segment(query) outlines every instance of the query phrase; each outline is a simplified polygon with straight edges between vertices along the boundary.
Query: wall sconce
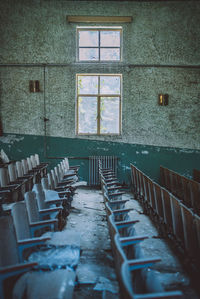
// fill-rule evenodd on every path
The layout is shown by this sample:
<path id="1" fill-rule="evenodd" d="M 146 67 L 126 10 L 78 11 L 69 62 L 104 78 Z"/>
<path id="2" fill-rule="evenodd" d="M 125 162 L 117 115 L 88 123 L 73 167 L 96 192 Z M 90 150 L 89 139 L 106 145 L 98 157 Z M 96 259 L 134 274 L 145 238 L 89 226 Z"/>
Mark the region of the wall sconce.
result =
<path id="1" fill-rule="evenodd" d="M 158 97 L 158 104 L 163 106 L 167 106 L 168 104 L 168 99 L 169 95 L 167 94 L 159 94 Z"/>
<path id="2" fill-rule="evenodd" d="M 40 92 L 40 87 L 39 80 L 30 80 L 29 83 L 29 88 L 30 92 L 35 92 L 33 93 L 37 92 Z"/>

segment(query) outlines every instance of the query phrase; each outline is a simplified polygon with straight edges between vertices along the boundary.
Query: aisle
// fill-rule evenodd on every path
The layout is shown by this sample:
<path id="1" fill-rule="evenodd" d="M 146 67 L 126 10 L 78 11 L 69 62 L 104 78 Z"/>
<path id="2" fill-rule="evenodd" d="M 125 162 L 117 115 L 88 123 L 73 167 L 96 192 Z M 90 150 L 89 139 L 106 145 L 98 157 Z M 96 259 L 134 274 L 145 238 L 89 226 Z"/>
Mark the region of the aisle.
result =
<path id="1" fill-rule="evenodd" d="M 111 250 L 111 246 L 102 194 L 101 190 L 88 189 L 87 187 L 77 188 L 77 192 L 72 203 L 72 209 L 67 221 L 66 232 L 71 234 L 75 239 L 79 234 L 80 238 L 80 245 L 82 252 L 79 264 L 77 268 L 77 274 L 80 285 L 74 289 L 74 299 L 94 298 L 97 299 L 119 299 L 119 288 L 115 272 L 114 263 Z M 141 207 L 138 202 L 134 199 L 132 193 L 125 193 L 122 198 L 130 199 L 126 206 L 133 209 L 130 213 L 130 218 L 139 221 L 135 226 L 136 233 L 139 235 L 148 235 L 149 238 L 141 243 L 141 247 L 145 256 L 151 257 L 158 256 L 163 260 L 156 264 L 154 268 L 165 290 L 181 290 L 184 294 L 183 298 L 190 298 L 197 299 L 199 297 L 190 284 L 190 279 L 185 273 L 179 261 L 170 248 L 166 240 L 159 236 L 158 232 L 152 223 L 148 216 L 144 215 Z"/>
<path id="2" fill-rule="evenodd" d="M 112 255 L 109 235 L 106 218 L 106 215 L 104 207 L 102 194 L 100 190 L 91 190 L 88 188 L 78 188 L 77 193 L 74 197 L 72 204 L 72 209 L 67 221 L 66 230 L 80 235 L 80 244 L 82 252 L 79 264 L 77 270 L 77 274 L 80 285 L 79 287 L 75 288 L 74 295 L 74 299 L 95 298 L 95 299 L 102 298 L 112 298 L 118 299 L 119 297 L 117 293 L 119 288 L 115 272 L 113 259 Z"/>

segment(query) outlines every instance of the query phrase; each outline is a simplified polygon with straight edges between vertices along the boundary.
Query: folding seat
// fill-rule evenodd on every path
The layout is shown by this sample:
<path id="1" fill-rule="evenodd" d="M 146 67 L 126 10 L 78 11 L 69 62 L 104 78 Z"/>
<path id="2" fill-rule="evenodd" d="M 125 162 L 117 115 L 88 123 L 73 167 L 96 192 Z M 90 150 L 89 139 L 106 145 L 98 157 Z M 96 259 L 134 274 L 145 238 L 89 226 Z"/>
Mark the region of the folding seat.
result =
<path id="1" fill-rule="evenodd" d="M 143 257 L 139 247 L 139 243 L 146 239 L 148 236 L 132 236 L 128 238 L 121 238 L 116 233 L 114 241 L 115 246 L 114 251 L 114 259 L 116 264 L 116 268 L 120 283 L 123 298 L 176 298 L 176 296 L 181 297 L 182 293 L 178 291 L 169 292 L 165 292 L 159 281 L 159 278 L 154 270 L 150 269 L 153 265 L 161 260 L 159 257 L 150 258 L 146 257 Z M 127 285 L 127 279 L 129 283 L 130 297 L 125 296 L 124 292 Z M 123 273 L 123 265 L 126 263 L 128 266 L 129 273 Z M 124 281 L 126 282 L 124 286 Z"/>
<path id="2" fill-rule="evenodd" d="M 46 162 L 40 162 L 40 159 L 38 154 L 34 154 L 36 155 L 33 155 L 30 157 L 32 162 L 32 166 L 33 165 L 35 169 L 40 169 L 40 171 L 41 177 L 45 177 L 47 173 L 47 171 L 48 163 Z"/>
<path id="3" fill-rule="evenodd" d="M 74 194 L 75 188 L 71 186 L 65 187 L 56 187 L 55 183 L 54 182 L 54 178 L 53 180 L 52 174 L 50 171 L 48 174 L 47 172 L 47 177 L 41 179 L 41 183 L 43 188 L 43 190 L 52 190 L 56 192 L 58 197 L 61 198 L 65 197 L 66 198 L 70 198 L 72 201 L 72 197 Z"/>
<path id="4" fill-rule="evenodd" d="M 49 237 L 42 237 L 32 238 L 31 235 L 31 231 L 29 226 L 28 215 L 25 202 L 20 201 L 22 202 L 18 202 L 13 205 L 11 211 L 14 225 L 17 239 L 18 250 L 20 262 L 23 262 L 25 258 L 23 257 L 23 253 L 25 249 L 39 245 L 44 244 L 47 240 L 51 240 L 50 239 Z"/>
<path id="5" fill-rule="evenodd" d="M 75 281 L 76 275 L 74 270 L 69 268 L 42 272 L 38 266 L 37 262 L 31 262 L 19 263 L 19 259 L 17 241 L 12 216 L 10 215 L 0 217 L 0 299 L 13 298 L 25 298 L 29 299 L 42 298 L 55 299 L 53 298 L 62 299 L 72 299 L 73 290 L 75 285 Z M 21 201 L 19 204 L 24 204 Z M 33 240 L 29 241 L 33 243 Z"/>
<path id="6" fill-rule="evenodd" d="M 148 280 L 150 281 L 147 281 L 147 286 L 149 290 L 150 288 L 150 292 L 146 293 L 137 293 L 137 290 L 135 290 L 135 286 L 134 282 L 135 280 L 134 275 L 136 271 L 135 271 L 140 265 L 139 261 L 137 266 L 137 260 L 135 260 L 135 264 L 133 263 L 132 265 L 132 261 L 128 261 L 126 260 L 122 265 L 121 270 L 121 274 L 120 285 L 122 294 L 122 298 L 131 299 L 153 299 L 166 298 L 164 299 L 173 298 L 171 299 L 181 298 L 183 294 L 179 291 L 158 291 L 157 286 L 154 282 L 154 278 L 153 277 Z M 147 258 L 146 262 L 146 266 L 147 265 L 151 266 L 150 260 L 149 262 Z M 145 265 L 145 261 L 144 259 L 143 264 L 144 265 Z M 142 262 L 141 265 L 142 266 Z"/>
<path id="7" fill-rule="evenodd" d="M 77 180 L 75 179 L 74 181 L 73 177 L 71 180 L 71 178 L 63 179 L 62 175 L 59 170 L 58 166 L 55 166 L 54 168 L 54 172 L 57 179 L 57 185 L 60 186 L 64 186 L 66 187 L 71 185 Z"/>
<path id="8" fill-rule="evenodd" d="M 168 168 L 164 168 L 165 183 L 165 188 L 171 192 L 172 188 L 171 182 L 170 171 Z"/>
<path id="9" fill-rule="evenodd" d="M 65 171 L 62 163 L 59 163 L 57 166 L 57 167 L 56 171 L 58 172 L 57 175 L 60 181 L 71 181 L 75 182 L 79 180 L 77 179 L 79 179 L 77 174 L 76 173 L 72 174 L 74 173 L 66 173 Z"/>
<path id="10" fill-rule="evenodd" d="M 155 197 L 153 185 L 153 181 L 148 177 L 147 178 L 149 190 L 149 200 L 152 214 L 153 218 L 154 216 L 156 220 L 157 218 L 157 209 Z"/>
<path id="11" fill-rule="evenodd" d="M 138 220 L 132 220 L 128 217 L 127 217 L 123 220 L 118 221 L 115 214 L 111 213 L 108 218 L 108 225 L 110 236 L 112 246 L 113 246 L 114 238 L 116 234 L 119 234 L 120 237 L 128 237 L 134 235 L 135 233 L 134 225 L 138 223 L 140 221 Z"/>
<path id="12" fill-rule="evenodd" d="M 21 184 L 12 184 L 10 181 L 8 173 L 8 169 L 4 167 L 5 168 L 0 168 L 0 194 L 5 198 L 5 202 L 6 201 L 14 202 L 22 199 Z"/>
<path id="13" fill-rule="evenodd" d="M 162 188 L 162 193 L 161 191 L 162 197 L 163 208 L 164 216 L 164 222 L 166 230 L 169 234 L 173 232 L 173 225 L 172 216 L 171 207 L 170 196 L 170 192 L 164 188 Z"/>
<path id="14" fill-rule="evenodd" d="M 175 196 L 179 196 L 178 195 L 177 189 L 178 191 L 177 178 L 176 173 L 174 171 L 170 170 L 170 177 L 171 193 L 174 194 Z"/>
<path id="15" fill-rule="evenodd" d="M 30 226 L 31 231 L 31 235 L 32 237 L 36 236 L 36 232 L 37 234 L 37 236 L 42 234 L 43 230 L 44 229 L 53 230 L 57 230 L 58 224 L 58 220 L 56 219 L 45 220 L 41 221 L 40 218 L 35 192 L 31 191 L 25 193 L 25 200 L 28 213 L 29 226 Z"/>
<path id="16" fill-rule="evenodd" d="M 191 257 L 195 257 L 199 255 L 198 244 L 198 240 L 196 232 L 196 226 L 197 228 L 195 221 L 195 216 L 192 210 L 182 203 L 180 203 L 181 208 L 181 212 L 183 225 L 184 243 L 185 249 L 187 253 L 188 257 L 193 258 Z"/>
<path id="17" fill-rule="evenodd" d="M 129 218 L 128 213 L 134 209 L 124 207 L 125 203 L 122 201 L 116 201 L 114 206 L 113 204 L 114 203 L 109 201 L 105 203 L 106 210 L 107 214 L 107 216 L 110 216 L 112 214 L 114 215 L 115 221 L 123 221 L 128 219 Z"/>
<path id="18" fill-rule="evenodd" d="M 0 299 L 8 298 L 11 294 L 12 288 L 13 287 L 12 282 L 12 277 L 16 277 L 34 268 L 38 264 L 34 262 L 28 263 L 20 263 L 18 253 L 16 236 L 12 218 L 11 214 L 6 216 L 1 216 L 0 219 Z M 9 279 L 9 283 L 5 282 Z"/>
<path id="19" fill-rule="evenodd" d="M 176 174 L 177 189 L 176 193 L 178 198 L 181 199 L 185 198 L 184 197 L 184 192 L 183 185 L 182 176 L 176 173 L 175 176 Z"/>
<path id="20" fill-rule="evenodd" d="M 33 171 L 32 169 L 32 165 L 30 161 L 30 159 L 22 159 L 21 162 L 22 162 L 23 172 L 25 176 L 27 175 L 31 175 L 33 178 L 33 184 L 35 184 L 36 183 L 38 179 L 37 176 L 38 172 L 37 171 Z M 29 164 L 28 162 L 29 160 Z"/>
<path id="21" fill-rule="evenodd" d="M 40 183 L 36 184 L 35 184 L 32 191 L 34 191 L 36 194 L 36 198 L 38 206 L 40 217 L 42 219 L 48 219 L 49 217 L 53 219 L 58 217 L 58 214 L 62 212 L 63 209 L 62 204 L 63 200 L 62 199 L 58 199 L 54 196 L 53 198 L 51 194 L 47 199 L 47 193 L 44 192 Z M 60 206 L 56 206 L 56 204 L 58 205 Z"/>
<path id="22" fill-rule="evenodd" d="M 133 192 L 136 196 L 137 186 L 136 171 L 136 169 L 134 165 L 132 164 L 131 163 L 131 167 L 132 181 Z"/>
<path id="23" fill-rule="evenodd" d="M 172 217 L 173 233 L 176 239 L 176 242 L 177 240 L 183 249 L 184 240 L 183 227 L 182 215 L 181 210 L 181 201 L 178 199 L 172 194 L 170 194 L 170 200 Z"/>
<path id="24" fill-rule="evenodd" d="M 14 162 L 8 165 L 8 171 L 9 179 L 11 184 L 20 184 L 21 186 L 21 193 L 23 199 L 23 197 L 25 192 L 26 192 L 28 181 L 26 178 L 19 178 L 17 174 L 16 165 Z"/>
<path id="25" fill-rule="evenodd" d="M 26 174 L 25 176 L 24 171 L 22 166 L 22 162 L 21 161 L 17 161 L 16 164 L 17 177 L 21 179 L 25 179 L 26 180 L 25 187 L 25 191 L 28 192 L 26 191 L 31 191 L 33 186 L 33 175 L 29 174 L 31 175 Z"/>
<path id="26" fill-rule="evenodd" d="M 79 171 L 80 165 L 76 165 L 70 166 L 69 164 L 69 160 L 66 156 L 64 159 L 66 166 L 67 170 L 75 170 L 77 173 L 78 169 Z"/>
<path id="27" fill-rule="evenodd" d="M 144 211 L 147 215 L 150 214 L 150 209 L 151 205 L 150 200 L 149 183 L 149 178 L 145 175 L 143 175 L 143 179 L 144 193 L 144 198 L 143 203 Z"/>
<path id="28" fill-rule="evenodd" d="M 191 193 L 192 201 L 192 207 L 195 213 L 199 215 L 200 215 L 200 183 L 192 180 L 190 180 Z"/>
<path id="29" fill-rule="evenodd" d="M 159 216 L 159 221 L 162 225 L 164 222 L 164 214 L 162 198 L 162 189 L 160 185 L 155 182 L 153 182 L 154 196 L 156 204 L 156 211 Z"/>
<path id="30" fill-rule="evenodd" d="M 190 208 L 194 207 L 193 206 L 192 200 L 191 189 L 190 180 L 187 178 L 183 176 L 182 176 L 183 192 L 183 198 L 181 198 L 186 206 Z"/>
<path id="31" fill-rule="evenodd" d="M 200 258 L 199 254 L 200 250 L 200 216 L 196 214 L 194 214 L 194 219 L 195 233 L 196 237 L 195 238 L 197 245 L 197 255 L 196 257 L 199 264 L 200 266 Z"/>
<path id="32" fill-rule="evenodd" d="M 53 190 L 44 189 L 42 184 L 35 184 L 33 189 L 36 193 L 36 197 L 38 204 L 40 215 L 44 217 L 46 214 L 48 218 L 49 212 L 51 212 L 51 218 L 55 218 L 57 215 L 58 221 L 58 230 L 62 230 L 66 223 L 66 217 L 69 215 L 71 206 L 71 198 L 67 197 L 68 198 L 65 197 L 59 198 L 58 194 L 59 193 Z M 42 177 L 41 182 L 43 182 L 43 180 L 47 180 L 47 178 L 43 178 Z"/>

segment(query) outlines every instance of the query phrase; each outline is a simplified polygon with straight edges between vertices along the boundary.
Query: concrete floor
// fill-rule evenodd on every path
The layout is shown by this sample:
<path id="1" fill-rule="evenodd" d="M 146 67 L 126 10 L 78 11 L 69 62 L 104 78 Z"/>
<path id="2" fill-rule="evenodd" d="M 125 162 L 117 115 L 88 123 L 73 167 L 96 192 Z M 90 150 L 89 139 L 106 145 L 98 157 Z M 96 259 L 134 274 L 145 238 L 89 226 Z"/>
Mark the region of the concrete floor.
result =
<path id="1" fill-rule="evenodd" d="M 72 209 L 67 221 L 66 230 L 72 235 L 80 235 L 80 244 L 82 251 L 81 257 L 77 269 L 78 284 L 74 292 L 74 299 L 95 298 L 111 298 L 119 299 L 119 288 L 115 271 L 106 217 L 102 194 L 101 190 L 92 190 L 86 187 L 77 188 L 77 193 L 74 197 L 72 205 Z M 162 258 L 162 261 L 156 264 L 154 268 L 161 282 L 166 290 L 181 290 L 184 294 L 183 298 L 190 298 L 195 299 L 200 298 L 191 286 L 190 280 L 184 271 L 178 259 L 173 253 L 166 241 L 160 238 L 156 229 L 149 218 L 143 214 L 142 209 L 138 202 L 133 199 L 132 193 L 127 193 L 122 197 L 130 199 L 126 206 L 134 209 L 130 213 L 130 218 L 141 220 L 135 226 L 137 234 L 146 234 L 150 238 L 140 243 L 145 256 L 158 256 Z"/>

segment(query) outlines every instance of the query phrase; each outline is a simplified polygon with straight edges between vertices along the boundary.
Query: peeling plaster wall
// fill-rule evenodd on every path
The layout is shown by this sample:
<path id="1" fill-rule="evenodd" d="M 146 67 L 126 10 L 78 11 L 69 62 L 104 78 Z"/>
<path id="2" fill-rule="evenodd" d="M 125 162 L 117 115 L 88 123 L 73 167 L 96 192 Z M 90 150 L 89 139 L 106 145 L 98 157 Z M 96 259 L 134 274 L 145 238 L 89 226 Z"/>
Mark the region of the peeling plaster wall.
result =
<path id="1" fill-rule="evenodd" d="M 196 149 L 200 149 L 200 86 L 199 82 L 200 68 L 154 67 L 147 67 L 146 64 L 179 65 L 200 65 L 200 28 L 199 24 L 200 2 L 196 1 L 185 1 L 137 2 L 125 1 L 121 2 L 107 1 L 62 1 L 44 0 L 38 1 L 9 0 L 0 2 L 0 43 L 1 47 L 0 60 L 1 64 L 46 63 L 68 64 L 68 66 L 46 66 L 44 83 L 44 67 L 0 67 L 0 89 L 1 115 L 4 133 L 9 133 L 39 135 L 44 135 L 44 108 L 46 111 L 48 136 L 110 141 L 137 144 Z M 100 137 L 94 136 L 76 137 L 75 132 L 75 114 L 76 108 L 75 99 L 76 73 L 123 73 L 122 136 L 114 137 Z M 67 24 L 66 15 L 133 15 L 133 22 L 129 24 L 123 24 L 123 62 L 115 64 L 105 64 L 101 65 L 93 63 L 79 65 L 76 61 L 76 24 Z M 169 106 L 165 107 L 157 106 L 158 93 L 169 93 Z M 29 93 L 29 80 L 40 80 L 41 92 L 36 94 Z M 132 67 L 128 64 L 140 64 L 144 67 Z M 44 107 L 44 86 L 46 87 L 45 102 Z"/>

